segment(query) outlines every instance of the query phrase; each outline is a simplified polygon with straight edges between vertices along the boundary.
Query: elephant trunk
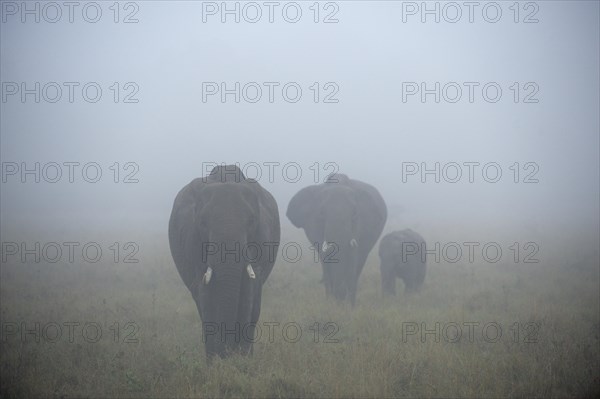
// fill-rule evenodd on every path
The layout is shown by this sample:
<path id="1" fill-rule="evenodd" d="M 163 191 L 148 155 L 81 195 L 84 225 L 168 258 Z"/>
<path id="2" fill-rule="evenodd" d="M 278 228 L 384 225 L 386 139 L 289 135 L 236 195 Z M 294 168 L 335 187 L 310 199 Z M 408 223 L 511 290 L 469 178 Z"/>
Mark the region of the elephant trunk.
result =
<path id="1" fill-rule="evenodd" d="M 331 226 L 325 229 L 324 242 L 330 243 L 326 249 L 323 264 L 326 281 L 327 291 L 333 295 L 338 301 L 344 301 L 349 295 L 352 302 L 355 294 L 357 275 L 356 269 L 357 257 L 357 249 L 353 242 L 356 238 L 353 235 L 352 229 L 348 226 Z"/>
<path id="2" fill-rule="evenodd" d="M 214 242 L 221 243 L 218 253 L 209 258 L 209 264 L 212 265 L 213 274 L 208 286 L 207 317 L 203 321 L 203 329 L 205 333 L 207 355 L 218 355 L 222 357 L 238 349 L 241 341 L 244 326 L 240 321 L 245 320 L 247 315 L 242 315 L 240 303 L 247 301 L 242 296 L 247 290 L 243 289 L 244 278 L 242 274 L 247 273 L 247 264 L 241 253 L 246 240 L 234 239 L 223 237 L 213 237 Z"/>
<path id="3" fill-rule="evenodd" d="M 239 307 L 242 276 L 242 269 L 236 265 L 229 265 L 226 267 L 222 268 L 219 284 L 214 288 L 218 288 L 217 301 L 220 303 L 219 308 L 220 312 L 219 317 L 220 342 L 223 350 L 227 351 L 234 351 L 240 343 L 241 335 L 241 328 L 239 320 L 240 315 L 238 313 Z"/>

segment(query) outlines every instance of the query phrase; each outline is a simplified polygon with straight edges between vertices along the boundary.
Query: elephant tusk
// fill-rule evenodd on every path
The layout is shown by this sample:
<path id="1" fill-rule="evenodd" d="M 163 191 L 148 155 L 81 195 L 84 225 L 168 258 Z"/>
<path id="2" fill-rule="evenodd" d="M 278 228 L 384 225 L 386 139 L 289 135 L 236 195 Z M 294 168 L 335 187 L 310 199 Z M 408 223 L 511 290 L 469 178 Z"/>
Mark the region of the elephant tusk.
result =
<path id="1" fill-rule="evenodd" d="M 326 252 L 329 246 L 330 245 L 326 242 L 328 241 L 324 241 L 322 247 L 322 252 Z"/>
<path id="2" fill-rule="evenodd" d="M 351 247 L 355 247 L 354 248 L 358 247 L 358 244 L 356 239 L 354 238 L 352 239 L 351 239 L 350 243 Z"/>
<path id="3" fill-rule="evenodd" d="M 202 280 L 205 285 L 208 285 L 212 276 L 212 268 L 210 267 L 208 267 L 206 272 L 203 277 L 203 280 Z"/>
<path id="4" fill-rule="evenodd" d="M 248 264 L 246 269 L 249 277 L 251 279 L 255 279 L 256 276 L 253 269 L 251 264 Z"/>

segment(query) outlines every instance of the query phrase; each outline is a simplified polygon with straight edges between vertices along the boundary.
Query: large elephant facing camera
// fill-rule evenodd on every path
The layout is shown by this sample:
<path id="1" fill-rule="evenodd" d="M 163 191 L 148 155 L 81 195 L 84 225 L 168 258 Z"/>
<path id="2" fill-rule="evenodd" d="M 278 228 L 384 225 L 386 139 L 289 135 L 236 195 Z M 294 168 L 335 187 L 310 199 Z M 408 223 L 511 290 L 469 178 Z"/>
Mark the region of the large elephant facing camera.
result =
<path id="1" fill-rule="evenodd" d="M 319 249 L 319 256 L 323 269 L 323 279 L 327 296 L 332 296 L 341 301 L 348 298 L 354 307 L 358 279 L 368 255 L 380 236 L 387 218 L 387 207 L 379 192 L 372 186 L 363 182 L 351 179 L 345 174 L 331 174 L 324 183 L 303 188 L 290 201 L 287 211 L 287 217 L 297 228 L 303 228 L 309 241 Z"/>
<path id="2" fill-rule="evenodd" d="M 426 271 L 426 244 L 424 239 L 417 233 L 410 229 L 407 229 L 399 231 L 395 231 L 385 235 L 380 242 L 379 251 L 381 262 L 380 266 L 383 295 L 396 295 L 396 278 L 402 279 L 405 286 L 405 292 L 410 293 L 418 291 L 424 282 Z"/>
<path id="3" fill-rule="evenodd" d="M 270 273 L 274 264 L 280 239 L 280 224 L 277 204 L 271 194 L 252 179 L 246 179 L 239 168 L 230 165 L 215 167 L 208 177 L 197 178 L 185 186 L 176 196 L 169 223 L 169 240 L 171 252 L 179 274 L 192 295 L 201 318 L 206 354 L 209 359 L 216 355 L 223 357 L 232 352 L 246 354 L 251 352 L 255 326 L 260 316 L 262 287 Z"/>

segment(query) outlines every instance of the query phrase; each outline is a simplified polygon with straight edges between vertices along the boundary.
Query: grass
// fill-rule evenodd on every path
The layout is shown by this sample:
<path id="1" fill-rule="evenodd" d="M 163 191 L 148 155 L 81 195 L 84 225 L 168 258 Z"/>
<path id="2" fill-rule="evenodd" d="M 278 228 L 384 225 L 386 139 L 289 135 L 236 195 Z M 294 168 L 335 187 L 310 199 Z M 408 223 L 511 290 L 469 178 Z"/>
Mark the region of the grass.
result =
<path id="1" fill-rule="evenodd" d="M 138 255 L 140 264 L 115 263 L 104 258 L 100 263 L 18 263 L 11 260 L 3 264 L 0 272 L 2 335 L 0 342 L 1 397 L 445 397 L 588 397 L 599 393 L 599 288 L 597 251 L 572 264 L 553 254 L 538 264 L 430 263 L 422 292 L 406 297 L 398 280 L 398 297 L 382 299 L 376 250 L 372 254 L 360 279 L 356 309 L 326 301 L 319 265 L 312 263 L 310 254 L 294 264 L 279 259 L 263 291 L 262 334 L 251 357 L 235 356 L 206 365 L 197 311 L 172 262 L 164 234 L 147 235 Z M 33 335 L 10 334 L 8 329 L 23 322 L 31 329 L 37 321 L 47 334 L 36 343 Z M 94 322 L 102 326 L 102 336 L 92 343 L 94 329 L 88 326 L 87 341 L 82 334 L 83 325 Z M 482 327 L 493 322 L 502 328 L 502 335 L 494 343 L 494 329 L 489 327 L 485 336 Z M 53 332 L 51 322 L 63 326 L 61 336 L 51 343 Z M 440 333 L 421 336 L 422 325 L 432 331 L 439 322 Z M 72 343 L 64 323 L 76 322 Z M 270 340 L 265 322 L 279 323 Z M 470 340 L 465 322 L 478 323 Z M 295 323 L 286 339 L 282 331 L 285 323 Z M 461 339 L 454 342 L 457 324 L 462 330 Z M 301 328 L 301 335 L 293 342 L 295 326 Z M 416 326 L 420 330 L 411 336 L 407 330 Z M 513 323 L 519 323 L 518 336 Z"/>

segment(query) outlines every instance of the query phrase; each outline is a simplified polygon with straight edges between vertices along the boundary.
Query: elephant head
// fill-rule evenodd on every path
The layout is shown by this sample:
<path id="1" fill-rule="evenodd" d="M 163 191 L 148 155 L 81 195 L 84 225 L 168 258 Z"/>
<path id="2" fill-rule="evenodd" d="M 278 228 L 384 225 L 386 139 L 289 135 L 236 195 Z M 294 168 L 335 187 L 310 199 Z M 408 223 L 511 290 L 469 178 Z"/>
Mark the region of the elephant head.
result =
<path id="1" fill-rule="evenodd" d="M 341 302 L 348 298 L 353 306 L 355 302 L 357 281 L 368 255 L 382 232 L 387 216 L 387 210 L 384 200 L 375 188 L 365 183 L 350 179 L 344 174 L 333 174 L 322 184 L 307 187 L 299 191 L 290 201 L 287 211 L 287 216 L 296 227 L 303 228 L 308 238 L 319 250 L 319 255 L 323 268 L 323 280 L 325 284 L 327 296 L 332 296 Z"/>
<path id="2" fill-rule="evenodd" d="M 380 266 L 383 296 L 396 295 L 396 278 L 400 278 L 404 281 L 406 293 L 411 293 L 419 290 L 424 281 L 426 270 L 426 247 L 425 240 L 417 233 L 410 229 L 400 230 L 386 234 L 382 239 L 379 246 Z"/>
<path id="3" fill-rule="evenodd" d="M 260 313 L 262 286 L 274 264 L 280 237 L 279 215 L 277 205 L 273 197 L 254 180 L 246 178 L 236 166 L 216 166 L 208 177 L 194 180 L 180 191 L 175 200 L 169 226 L 169 237 L 171 250 L 177 269 L 195 301 L 202 321 L 205 347 L 208 356 L 218 355 L 222 356 L 235 351 L 246 353 L 251 351 L 255 325 Z"/>

